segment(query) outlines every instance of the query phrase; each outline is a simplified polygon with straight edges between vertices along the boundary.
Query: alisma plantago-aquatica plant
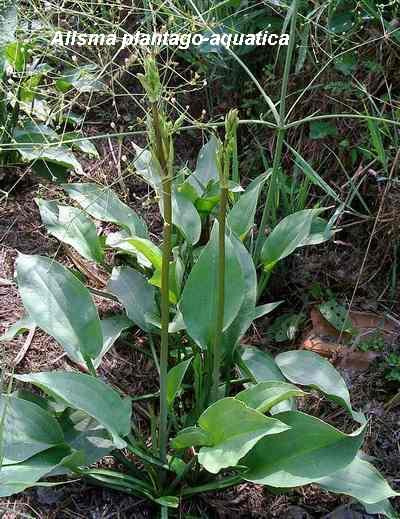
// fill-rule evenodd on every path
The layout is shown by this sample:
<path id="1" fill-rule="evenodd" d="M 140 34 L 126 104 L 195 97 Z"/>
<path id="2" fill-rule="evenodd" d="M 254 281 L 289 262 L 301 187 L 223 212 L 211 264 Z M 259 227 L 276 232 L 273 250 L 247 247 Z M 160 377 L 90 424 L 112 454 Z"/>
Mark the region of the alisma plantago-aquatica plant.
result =
<path id="1" fill-rule="evenodd" d="M 62 186 L 77 206 L 60 204 L 56 201 L 36 200 L 46 230 L 81 256 L 111 273 L 103 289 L 88 288 L 75 273 L 54 259 L 33 255 L 19 255 L 16 262 L 16 277 L 26 316 L 12 326 L 0 340 L 10 340 L 13 336 L 36 326 L 53 336 L 80 370 L 16 374 L 0 399 L 1 446 L 0 496 L 8 496 L 45 482 L 79 476 L 93 483 L 147 498 L 160 506 L 164 517 L 179 507 L 180 501 L 195 494 L 224 488 L 246 481 L 273 487 L 276 492 L 313 483 L 331 492 L 348 494 L 363 504 L 369 512 L 395 517 L 388 499 L 397 494 L 366 459 L 361 449 L 365 432 L 365 417 L 353 409 L 344 380 L 328 361 L 309 351 L 289 351 L 273 357 L 255 347 L 243 347 L 240 341 L 254 320 L 276 309 L 280 302 L 257 305 L 257 273 L 271 274 L 276 264 L 300 247 L 319 244 L 333 236 L 332 226 L 321 217 L 322 209 L 302 210 L 281 220 L 264 240 L 257 264 L 253 263 L 252 233 L 259 194 L 269 175 L 260 175 L 243 191 L 231 178 L 231 159 L 236 140 L 237 112 L 227 114 L 223 141 L 212 135 L 200 151 L 195 170 L 177 169 L 174 158 L 174 134 L 180 130 L 182 121 L 171 122 L 163 106 L 163 92 L 155 61 L 148 57 L 144 75 L 140 77 L 149 101 L 148 128 L 148 149 L 136 148 L 135 171 L 154 189 L 164 223 L 161 247 L 151 240 L 145 222 L 110 189 L 91 183 L 68 183 Z M 103 357 L 118 338 L 133 326 L 149 335 L 149 350 L 159 374 L 159 391 L 149 395 L 125 394 L 96 375 Z M 320 419 L 296 410 L 297 398 L 307 398 L 308 387 L 342 408 L 354 421 L 353 433 L 345 433 Z M 100 320 L 92 294 L 119 302 L 123 311 Z M 151 411 L 147 430 L 137 426 L 136 412 L 138 400 L 142 405 L 159 403 L 156 419 Z M 92 218 L 116 224 L 120 230 L 101 239 Z M 121 469 L 92 468 L 105 455 L 113 456 Z M 40 394 L 21 389 L 20 381 L 38 387 Z M 106 249 L 118 256 L 118 267 L 110 265 Z"/>

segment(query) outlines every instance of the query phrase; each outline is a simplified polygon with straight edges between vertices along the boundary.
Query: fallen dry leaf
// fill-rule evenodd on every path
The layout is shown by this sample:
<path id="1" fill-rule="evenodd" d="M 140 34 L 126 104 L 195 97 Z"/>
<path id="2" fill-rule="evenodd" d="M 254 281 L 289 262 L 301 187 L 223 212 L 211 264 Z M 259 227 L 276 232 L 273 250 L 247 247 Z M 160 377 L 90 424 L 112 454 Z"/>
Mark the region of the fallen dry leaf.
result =
<path id="1" fill-rule="evenodd" d="M 313 334 L 321 336 L 327 336 L 336 338 L 339 337 L 339 331 L 326 320 L 316 306 L 311 309 L 310 315 L 312 323 L 313 329 Z M 341 334 L 344 336 L 349 334 Z"/>
<path id="2" fill-rule="evenodd" d="M 319 354 L 322 356 L 329 358 L 338 353 L 343 346 L 335 342 L 326 341 L 322 337 L 318 336 L 311 332 L 303 341 L 300 348 L 309 350 Z"/>
<path id="3" fill-rule="evenodd" d="M 387 334 L 394 334 L 399 333 L 399 329 L 394 322 L 382 316 L 380 316 L 370 312 L 350 311 L 349 314 L 349 318 L 353 327 L 357 330 L 358 334 L 363 336 L 374 333 L 377 331 Z M 313 332 L 317 335 L 335 338 L 341 337 L 345 342 L 351 339 L 352 335 L 348 333 L 344 332 L 341 333 L 326 320 L 316 306 L 311 309 L 310 315 L 313 327 Z"/>
<path id="4" fill-rule="evenodd" d="M 375 332 L 378 330 L 386 334 L 394 334 L 399 333 L 399 329 L 394 322 L 382 316 L 377 315 L 372 313 L 366 312 L 351 311 L 349 316 L 354 327 L 358 330 L 359 334 L 365 335 L 366 334 Z"/>
<path id="5" fill-rule="evenodd" d="M 374 361 L 382 355 L 377 352 L 370 352 L 372 351 L 365 352 L 356 350 L 351 348 L 343 347 L 338 356 L 336 364 L 338 366 L 345 369 L 353 369 L 364 370 L 368 369 L 369 365 Z"/>
<path id="6" fill-rule="evenodd" d="M 335 364 L 343 368 L 365 370 L 380 354 L 376 352 L 364 352 L 348 347 L 345 343 L 350 341 L 353 337 L 348 333 L 341 333 L 325 319 L 317 307 L 312 307 L 310 314 L 313 329 L 304 335 L 300 345 L 300 349 L 306 349 L 319 354 L 329 359 Z M 349 317 L 353 326 L 358 332 L 358 337 L 363 337 L 378 331 L 387 335 L 399 333 L 400 331 L 394 322 L 382 316 L 370 312 L 350 311 Z"/>
<path id="7" fill-rule="evenodd" d="M 355 369 L 364 370 L 368 368 L 371 363 L 381 355 L 376 352 L 364 352 L 356 350 L 340 343 L 326 340 L 311 333 L 302 341 L 300 348 L 312 351 L 330 360 L 334 364 L 342 368 L 349 369 Z"/>

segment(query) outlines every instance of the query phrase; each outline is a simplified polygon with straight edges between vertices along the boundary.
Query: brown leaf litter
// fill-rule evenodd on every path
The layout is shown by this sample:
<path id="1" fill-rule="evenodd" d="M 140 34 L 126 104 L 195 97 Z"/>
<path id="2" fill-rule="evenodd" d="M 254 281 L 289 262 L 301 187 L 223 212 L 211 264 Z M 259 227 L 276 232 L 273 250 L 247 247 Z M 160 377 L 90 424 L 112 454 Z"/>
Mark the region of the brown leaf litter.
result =
<path id="1" fill-rule="evenodd" d="M 329 359 L 339 367 L 364 370 L 368 368 L 371 362 L 381 355 L 379 353 L 370 351 L 368 352 L 358 351 L 355 346 L 360 340 L 379 332 L 387 338 L 394 337 L 400 333 L 399 323 L 394 320 L 376 314 L 371 312 L 349 311 L 348 316 L 353 328 L 357 330 L 356 336 L 346 332 L 340 332 L 325 319 L 317 307 L 312 307 L 310 314 L 312 328 L 304 334 L 300 345 L 300 349 L 306 349 L 319 354 Z M 351 340 L 353 345 L 348 346 Z"/>

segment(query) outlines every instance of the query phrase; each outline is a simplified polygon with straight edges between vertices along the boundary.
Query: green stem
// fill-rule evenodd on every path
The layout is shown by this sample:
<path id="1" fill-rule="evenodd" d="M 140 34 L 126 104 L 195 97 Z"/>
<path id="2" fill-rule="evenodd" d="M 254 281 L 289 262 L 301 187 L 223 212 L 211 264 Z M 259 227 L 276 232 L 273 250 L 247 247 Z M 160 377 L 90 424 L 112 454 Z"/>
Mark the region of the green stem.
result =
<path id="1" fill-rule="evenodd" d="M 225 231 L 226 227 L 225 223 L 228 193 L 228 190 L 225 184 L 221 184 L 219 214 L 218 218 L 219 224 L 218 249 L 217 306 L 216 327 L 212 354 L 213 362 L 211 398 L 211 402 L 215 402 L 218 398 L 218 390 L 220 374 L 221 352 L 221 345 L 223 325 L 224 315 L 225 287 Z"/>
<path id="2" fill-rule="evenodd" d="M 157 458 L 151 454 L 147 452 L 144 452 L 142 449 L 131 444 L 128 444 L 126 449 L 143 461 L 151 465 L 152 465 L 168 470 L 169 468 L 162 460 Z"/>
<path id="3" fill-rule="evenodd" d="M 130 398 L 134 402 L 136 402 L 150 400 L 159 399 L 160 395 L 160 393 L 158 390 L 157 392 L 149 394 L 142 395 Z"/>
<path id="4" fill-rule="evenodd" d="M 268 282 L 271 275 L 271 270 L 267 270 L 269 271 L 263 271 L 258 285 L 257 296 L 257 303 L 258 301 L 262 295 Z"/>
<path id="5" fill-rule="evenodd" d="M 264 240 L 268 217 L 270 212 L 274 224 L 276 220 L 279 190 L 278 179 L 281 164 L 283 144 L 286 131 L 285 125 L 286 99 L 288 87 L 289 77 L 295 43 L 295 37 L 297 17 L 300 1 L 294 0 L 291 7 L 292 12 L 289 41 L 289 45 L 287 50 L 281 89 L 279 107 L 279 118 L 277 130 L 277 137 L 271 176 L 264 208 L 255 246 L 254 263 L 257 266 L 262 246 Z"/>
<path id="6" fill-rule="evenodd" d="M 90 374 L 91 375 L 94 377 L 97 377 L 96 369 L 94 367 L 92 360 L 89 356 L 85 356 L 85 361 Z"/>
<path id="7" fill-rule="evenodd" d="M 170 169 L 171 157 L 168 164 L 165 157 L 164 144 L 162 138 L 157 103 L 152 103 L 153 125 L 157 157 L 161 168 L 162 180 L 163 214 L 164 221 L 163 230 L 162 262 L 161 277 L 161 336 L 160 359 L 160 423 L 159 427 L 160 457 L 163 462 L 166 462 L 167 456 L 168 428 L 167 378 L 168 368 L 168 343 L 169 339 L 168 334 L 170 313 L 169 304 L 169 266 L 171 254 L 172 205 L 171 196 L 171 191 L 172 175 Z"/>
<path id="8" fill-rule="evenodd" d="M 183 490 L 181 494 L 183 497 L 187 497 L 191 496 L 195 494 L 224 489 L 225 488 L 239 484 L 243 479 L 241 475 L 237 475 L 229 477 L 213 482 L 199 486 L 190 488 L 190 487 Z"/>
<path id="9" fill-rule="evenodd" d="M 194 456 L 186 465 L 185 467 L 179 475 L 178 474 L 169 487 L 166 493 L 167 495 L 171 495 L 173 491 L 178 485 L 180 481 L 182 481 L 191 469 L 192 469 L 196 462 L 196 457 Z"/>

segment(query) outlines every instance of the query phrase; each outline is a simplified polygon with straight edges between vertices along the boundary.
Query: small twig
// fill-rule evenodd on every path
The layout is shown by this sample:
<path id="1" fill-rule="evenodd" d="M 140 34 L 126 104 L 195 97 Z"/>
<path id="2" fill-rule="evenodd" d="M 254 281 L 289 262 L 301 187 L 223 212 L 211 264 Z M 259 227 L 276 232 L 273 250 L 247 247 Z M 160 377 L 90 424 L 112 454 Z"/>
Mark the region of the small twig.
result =
<path id="1" fill-rule="evenodd" d="M 26 354 L 31 344 L 34 335 L 36 330 L 36 326 L 32 327 L 34 328 L 31 328 L 25 341 L 22 347 L 16 357 L 14 362 L 14 366 L 16 366 L 22 361 Z"/>
<path id="2" fill-rule="evenodd" d="M 107 281 L 105 277 L 104 278 L 86 266 L 84 263 L 72 250 L 65 246 L 64 248 L 67 255 L 78 270 L 84 275 L 97 285 L 101 285 L 99 286 L 104 287 Z"/>

